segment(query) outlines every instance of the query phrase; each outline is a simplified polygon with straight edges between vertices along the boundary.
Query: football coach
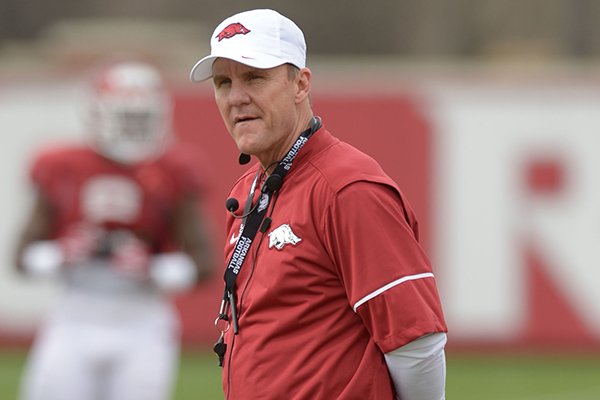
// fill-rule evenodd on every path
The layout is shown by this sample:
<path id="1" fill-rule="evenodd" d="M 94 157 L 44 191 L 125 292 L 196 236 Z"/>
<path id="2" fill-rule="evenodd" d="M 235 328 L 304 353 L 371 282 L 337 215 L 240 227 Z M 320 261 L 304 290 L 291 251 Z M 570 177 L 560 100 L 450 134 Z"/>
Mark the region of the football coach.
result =
<path id="1" fill-rule="evenodd" d="M 313 115 L 310 99 L 312 71 L 306 67 L 306 46 L 303 33 L 295 23 L 273 10 L 259 9 L 236 14 L 219 23 L 210 39 L 211 53 L 194 64 L 190 77 L 194 83 L 212 79 L 215 99 L 225 125 L 240 152 L 239 163 L 251 166 L 234 184 L 227 200 L 224 291 L 215 325 L 220 333 L 215 349 L 223 369 L 223 388 L 226 399 L 279 399 L 436 400 L 445 399 L 445 361 L 446 327 L 432 267 L 419 241 L 416 216 L 397 184 L 386 174 L 375 160 L 334 136 L 326 127 L 326 119 Z M 386 132 L 364 132 L 381 137 Z"/>

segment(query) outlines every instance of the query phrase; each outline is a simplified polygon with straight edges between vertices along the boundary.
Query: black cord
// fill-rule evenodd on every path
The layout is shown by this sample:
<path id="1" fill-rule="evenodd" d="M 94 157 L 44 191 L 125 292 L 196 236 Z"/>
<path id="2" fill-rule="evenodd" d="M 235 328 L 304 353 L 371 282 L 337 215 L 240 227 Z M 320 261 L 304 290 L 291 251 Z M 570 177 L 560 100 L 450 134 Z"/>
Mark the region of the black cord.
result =
<path id="1" fill-rule="evenodd" d="M 252 264 L 248 278 L 240 295 L 239 302 L 238 312 L 238 316 L 242 315 L 243 310 L 242 306 L 243 298 L 245 294 L 249 284 L 253 276 L 256 264 L 258 251 L 266 233 L 261 233 L 260 237 L 252 255 Z M 268 219 L 272 216 L 277 198 L 278 198 L 278 192 L 274 192 L 273 200 L 271 204 L 271 208 L 267 217 Z"/>
<path id="2" fill-rule="evenodd" d="M 246 292 L 252 279 L 255 270 L 257 259 L 258 251 L 263 240 L 266 232 L 262 232 L 257 244 L 254 249 L 252 256 L 252 262 L 248 278 L 245 283 L 240 295 L 238 303 L 239 303 L 238 312 L 238 319 L 241 318 L 243 311 L 243 299 Z M 232 335 L 232 340 L 230 348 L 228 352 L 228 356 L 227 365 L 228 369 L 227 378 L 227 395 L 226 400 L 229 400 L 230 390 L 231 366 L 231 360 L 234 347 L 235 343 L 235 336 L 237 335 Z M 270 218 L 272 216 L 275 206 L 276 202 L 278 198 L 279 190 L 273 194 L 273 199 L 270 206 L 270 211 L 266 218 Z"/>

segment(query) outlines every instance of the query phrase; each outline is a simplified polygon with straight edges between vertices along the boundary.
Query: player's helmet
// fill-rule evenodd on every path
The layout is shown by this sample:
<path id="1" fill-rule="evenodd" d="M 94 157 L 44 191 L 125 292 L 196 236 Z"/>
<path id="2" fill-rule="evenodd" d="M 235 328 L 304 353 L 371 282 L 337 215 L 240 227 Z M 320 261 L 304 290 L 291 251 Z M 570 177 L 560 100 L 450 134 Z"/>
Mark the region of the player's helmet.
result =
<path id="1" fill-rule="evenodd" d="M 164 87 L 161 75 L 156 68 L 141 62 L 120 62 L 102 70 L 93 80 L 93 95 L 89 112 L 88 129 L 91 134 L 90 139 L 91 145 L 98 153 L 121 163 L 130 164 L 154 158 L 161 154 L 165 146 L 171 127 L 171 114 L 172 108 L 170 98 Z"/>

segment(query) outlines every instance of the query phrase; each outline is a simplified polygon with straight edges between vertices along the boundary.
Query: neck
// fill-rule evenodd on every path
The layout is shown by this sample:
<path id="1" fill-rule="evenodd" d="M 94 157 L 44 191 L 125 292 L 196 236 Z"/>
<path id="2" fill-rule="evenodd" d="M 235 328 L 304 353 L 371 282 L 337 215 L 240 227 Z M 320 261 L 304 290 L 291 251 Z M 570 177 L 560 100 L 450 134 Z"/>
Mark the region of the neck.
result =
<path id="1" fill-rule="evenodd" d="M 301 134 L 307 129 L 309 129 L 313 117 L 311 113 L 305 118 L 301 119 L 302 122 L 297 124 L 292 131 L 294 134 L 289 135 L 287 138 L 272 156 L 264 157 L 258 157 L 261 165 L 266 174 L 270 175 L 273 170 L 280 160 L 284 157 Z"/>

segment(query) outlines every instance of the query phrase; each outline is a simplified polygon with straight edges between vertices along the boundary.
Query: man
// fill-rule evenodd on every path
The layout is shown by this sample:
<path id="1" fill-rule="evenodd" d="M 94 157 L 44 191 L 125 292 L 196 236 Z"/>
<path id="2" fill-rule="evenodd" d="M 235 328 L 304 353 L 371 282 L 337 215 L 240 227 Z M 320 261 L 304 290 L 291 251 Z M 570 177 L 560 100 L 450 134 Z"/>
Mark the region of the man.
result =
<path id="1" fill-rule="evenodd" d="M 445 324 L 430 263 L 418 243 L 417 220 L 396 184 L 385 174 L 374 160 L 334 137 L 312 113 L 310 102 L 311 72 L 305 65 L 306 47 L 302 31 L 289 19 L 272 10 L 251 10 L 225 19 L 216 29 L 211 39 L 211 54 L 198 61 L 191 71 L 191 80 L 198 82 L 212 78 L 216 102 L 228 130 L 241 153 L 240 163 L 249 162 L 249 154 L 260 161 L 237 181 L 226 204 L 231 213 L 227 221 L 225 292 L 216 325 L 223 332 L 215 347 L 223 365 L 223 387 L 227 399 L 366 399 L 439 400 L 445 397 Z M 238 212 L 238 199 L 247 199 L 243 212 Z"/>
<path id="2" fill-rule="evenodd" d="M 212 264 L 205 222 L 199 215 L 199 202 L 205 187 L 204 178 L 198 171 L 196 154 L 187 154 L 174 145 L 170 147 L 171 102 L 158 70 L 142 62 L 127 61 L 109 65 L 93 77 L 92 98 L 86 119 L 89 132 L 87 144 L 49 147 L 36 156 L 30 174 L 37 192 L 34 207 L 17 245 L 16 264 L 21 272 L 31 277 L 59 276 L 64 283 L 65 292 L 35 340 L 24 379 L 22 398 L 26 400 L 164 400 L 170 398 L 179 352 L 178 317 L 168 298 L 170 293 L 191 289 L 197 281 L 208 277 Z"/>

